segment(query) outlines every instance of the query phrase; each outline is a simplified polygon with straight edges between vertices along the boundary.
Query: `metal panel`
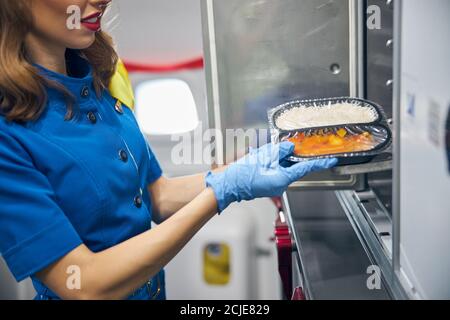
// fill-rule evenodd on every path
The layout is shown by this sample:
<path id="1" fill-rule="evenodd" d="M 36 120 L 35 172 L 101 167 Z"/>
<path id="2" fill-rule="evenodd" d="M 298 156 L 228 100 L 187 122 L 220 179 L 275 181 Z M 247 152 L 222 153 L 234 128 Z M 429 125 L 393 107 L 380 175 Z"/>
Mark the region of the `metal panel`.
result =
<path id="1" fill-rule="evenodd" d="M 391 246 L 390 244 L 391 238 L 388 234 L 390 228 L 389 217 L 379 202 L 368 193 L 364 194 L 356 194 L 350 191 L 337 191 L 336 195 L 354 228 L 362 245 L 375 265 L 379 267 L 387 290 L 392 298 L 404 300 L 408 297 L 404 290 L 393 269 L 392 264 L 390 250 Z M 366 204 L 362 197 L 370 201 Z"/>
<path id="2" fill-rule="evenodd" d="M 450 24 L 448 17 L 450 13 L 450 2 L 446 0 L 423 1 L 419 0 L 402 1 L 401 73 L 400 96 L 400 161 L 400 272 L 411 297 L 446 299 L 450 298 L 450 256 L 449 252 L 450 238 L 450 174 L 448 170 L 445 136 L 446 117 L 449 111 L 450 99 L 449 85 L 450 81 L 450 40 L 449 36 Z"/>
<path id="3" fill-rule="evenodd" d="M 389 120 L 393 118 L 393 59 L 394 37 L 393 33 L 394 13 L 394 6 L 392 1 L 380 0 L 366 0 L 367 8 L 374 6 L 380 7 L 381 23 L 381 29 L 376 29 L 370 30 L 365 27 L 365 47 L 366 51 L 365 58 L 365 98 L 373 101 L 382 106 Z M 391 212 L 392 206 L 392 170 L 387 170 L 377 173 L 372 173 L 368 175 L 368 184 L 381 199 L 388 212 Z"/>
<path id="4" fill-rule="evenodd" d="M 373 265 L 372 259 L 363 246 L 345 212 L 334 192 L 330 191 L 301 191 L 289 190 L 284 197 L 284 203 L 289 222 L 297 247 L 296 257 L 300 268 L 300 273 L 303 278 L 307 296 L 312 299 L 389 299 L 390 297 L 383 282 L 379 289 L 369 289 L 367 284 L 369 279 L 368 268 Z"/>
<path id="5" fill-rule="evenodd" d="M 34 298 L 36 294 L 31 281 L 29 278 L 19 283 L 17 283 L 11 273 L 2 257 L 0 255 L 0 300 L 30 300 Z"/>
<path id="6" fill-rule="evenodd" d="M 209 88 L 208 92 L 211 126 L 222 130 L 236 128 L 267 128 L 267 109 L 292 99 L 317 98 L 350 95 L 349 46 L 349 2 L 340 0 L 323 1 L 311 0 L 202 0 L 205 35 L 206 68 Z"/>
<path id="7" fill-rule="evenodd" d="M 367 7 L 376 6 L 380 8 L 381 24 L 381 28 L 371 30 L 367 29 L 366 40 L 366 98 L 375 102 L 382 106 L 387 114 L 388 118 L 392 118 L 392 106 L 393 52 L 393 8 L 392 1 L 380 0 L 367 0 Z"/>

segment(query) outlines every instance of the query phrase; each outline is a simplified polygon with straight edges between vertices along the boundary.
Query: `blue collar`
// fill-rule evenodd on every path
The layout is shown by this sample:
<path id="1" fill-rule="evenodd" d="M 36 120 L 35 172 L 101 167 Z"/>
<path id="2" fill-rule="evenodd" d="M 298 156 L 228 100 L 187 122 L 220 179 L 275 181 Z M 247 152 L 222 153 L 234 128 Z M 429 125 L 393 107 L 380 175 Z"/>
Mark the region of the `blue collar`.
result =
<path id="1" fill-rule="evenodd" d="M 56 81 L 70 91 L 74 97 L 77 107 L 81 108 L 92 105 L 91 100 L 97 98 L 93 84 L 93 79 L 92 68 L 87 60 L 84 59 L 73 53 L 70 53 L 66 55 L 68 71 L 72 76 L 67 76 L 47 69 L 40 65 L 34 63 L 34 66 L 38 69 L 40 74 L 50 80 Z M 64 98 L 60 91 L 52 88 L 47 88 L 48 97 L 50 101 L 55 99 L 60 100 Z"/>

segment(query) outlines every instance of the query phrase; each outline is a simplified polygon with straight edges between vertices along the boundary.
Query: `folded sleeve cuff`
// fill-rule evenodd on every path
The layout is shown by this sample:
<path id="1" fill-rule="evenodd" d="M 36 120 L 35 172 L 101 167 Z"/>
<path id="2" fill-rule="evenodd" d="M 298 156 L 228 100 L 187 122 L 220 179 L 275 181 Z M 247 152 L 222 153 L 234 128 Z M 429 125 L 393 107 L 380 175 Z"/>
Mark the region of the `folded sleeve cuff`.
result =
<path id="1" fill-rule="evenodd" d="M 40 232 L 15 246 L 3 254 L 3 256 L 15 278 L 19 282 L 25 279 L 55 262 L 83 243 L 81 239 L 76 231 L 68 220 L 63 218 L 58 220 Z"/>

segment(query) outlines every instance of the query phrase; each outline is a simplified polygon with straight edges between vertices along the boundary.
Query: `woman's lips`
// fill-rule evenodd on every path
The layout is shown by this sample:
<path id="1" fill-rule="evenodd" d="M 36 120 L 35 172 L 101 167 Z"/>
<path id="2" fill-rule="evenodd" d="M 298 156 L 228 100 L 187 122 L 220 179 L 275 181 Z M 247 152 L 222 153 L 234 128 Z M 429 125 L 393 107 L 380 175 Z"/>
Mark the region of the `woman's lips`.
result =
<path id="1" fill-rule="evenodd" d="M 81 24 L 90 30 L 94 32 L 96 32 L 100 30 L 101 26 L 101 22 L 102 12 L 97 12 L 86 17 L 81 20 Z"/>

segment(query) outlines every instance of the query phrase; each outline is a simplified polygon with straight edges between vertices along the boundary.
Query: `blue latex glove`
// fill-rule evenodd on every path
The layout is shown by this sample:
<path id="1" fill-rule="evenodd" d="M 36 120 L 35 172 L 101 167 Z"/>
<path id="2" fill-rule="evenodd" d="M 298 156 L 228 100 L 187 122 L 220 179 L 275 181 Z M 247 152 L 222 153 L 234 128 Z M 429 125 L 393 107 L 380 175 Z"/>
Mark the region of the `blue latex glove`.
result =
<path id="1" fill-rule="evenodd" d="M 239 202 L 243 200 L 250 200 L 258 198 L 267 197 L 281 196 L 288 186 L 308 174 L 313 172 L 331 168 L 337 164 L 337 159 L 325 159 L 301 162 L 288 167 L 281 166 L 280 163 L 285 163 L 284 160 L 292 154 L 294 150 L 294 144 L 290 142 L 284 142 L 280 144 L 268 144 L 258 149 L 251 150 L 249 154 L 235 163 L 231 165 L 222 173 L 215 173 L 209 172 L 206 177 L 206 186 L 213 188 L 218 204 L 218 209 L 220 213 L 233 202 Z"/>

